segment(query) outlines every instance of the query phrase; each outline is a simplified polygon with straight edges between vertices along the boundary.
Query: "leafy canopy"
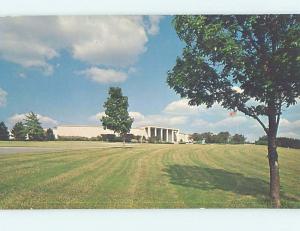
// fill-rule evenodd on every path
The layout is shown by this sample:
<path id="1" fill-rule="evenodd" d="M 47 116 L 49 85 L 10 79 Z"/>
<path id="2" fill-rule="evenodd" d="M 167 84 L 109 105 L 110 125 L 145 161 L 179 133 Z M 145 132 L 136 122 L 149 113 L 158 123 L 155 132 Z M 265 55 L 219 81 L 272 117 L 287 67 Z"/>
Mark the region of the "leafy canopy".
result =
<path id="1" fill-rule="evenodd" d="M 24 125 L 22 122 L 17 122 L 14 126 L 12 130 L 11 131 L 12 134 L 15 140 L 22 141 L 26 140 L 26 135 L 27 135 L 25 126 Z"/>
<path id="2" fill-rule="evenodd" d="M 55 140 L 55 136 L 53 130 L 50 128 L 48 128 L 46 132 L 45 137 L 47 141 L 54 141 Z"/>
<path id="3" fill-rule="evenodd" d="M 30 112 L 30 113 L 26 115 L 25 122 L 26 131 L 28 135 L 28 138 L 29 140 L 40 141 L 44 140 L 44 131 L 38 118 L 37 115 L 32 112 Z"/>
<path id="4" fill-rule="evenodd" d="M 232 136 L 231 139 L 230 143 L 235 144 L 243 144 L 247 141 L 246 140 L 245 136 L 244 136 L 240 134 L 236 134 Z"/>
<path id="5" fill-rule="evenodd" d="M 0 140 L 9 140 L 9 133 L 8 129 L 3 121 L 2 123 L 1 121 L 0 126 Z"/>
<path id="6" fill-rule="evenodd" d="M 238 110 L 258 120 L 268 134 L 268 129 L 259 118 L 259 116 L 277 116 L 277 128 L 283 106 L 288 107 L 295 103 L 300 94 L 300 34 L 299 15 L 223 15 L 219 16 L 176 16 L 173 21 L 178 36 L 186 45 L 183 50 L 182 57 L 178 57 L 174 68 L 168 72 L 167 84 L 183 97 L 190 98 L 189 104 L 194 105 L 206 104 L 209 108 L 215 103 L 219 103 L 225 108 L 231 110 Z"/>
<path id="7" fill-rule="evenodd" d="M 117 87 L 111 87 L 109 90 L 109 96 L 104 104 L 105 112 L 105 116 L 101 117 L 102 125 L 103 125 L 105 129 L 110 129 L 119 134 L 124 135 L 130 132 L 130 128 L 131 128 L 133 122 L 133 118 L 130 117 L 128 111 L 128 98 L 125 96 L 123 96 L 121 88 Z"/>

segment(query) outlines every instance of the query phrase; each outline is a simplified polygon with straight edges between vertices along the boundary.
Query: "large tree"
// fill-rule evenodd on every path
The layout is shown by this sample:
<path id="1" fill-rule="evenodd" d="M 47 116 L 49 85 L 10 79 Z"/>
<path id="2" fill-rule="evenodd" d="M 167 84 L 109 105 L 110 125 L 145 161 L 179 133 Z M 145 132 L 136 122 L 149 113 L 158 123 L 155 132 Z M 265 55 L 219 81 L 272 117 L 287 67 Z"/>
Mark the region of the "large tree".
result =
<path id="1" fill-rule="evenodd" d="M 204 104 L 211 107 L 214 103 L 218 103 L 228 110 L 239 111 L 256 120 L 262 127 L 268 137 L 268 156 L 270 171 L 270 196 L 275 207 L 280 207 L 280 187 L 278 157 L 276 146 L 276 138 L 281 114 L 283 109 L 297 103 L 300 92 L 300 78 L 299 74 L 300 68 L 300 34 L 299 15 L 214 15 L 210 16 L 178 16 L 173 19 L 174 26 L 179 37 L 185 44 L 182 56 L 177 58 L 176 64 L 168 74 L 167 82 L 178 94 L 189 99 L 189 105 L 196 105 Z M 266 124 L 263 118 L 268 121 Z"/>
<path id="2" fill-rule="evenodd" d="M 235 144 L 244 144 L 246 141 L 246 137 L 244 135 L 240 134 L 236 134 L 232 136 L 230 142 L 230 143 Z"/>
<path id="3" fill-rule="evenodd" d="M 5 141 L 9 140 L 9 133 L 8 129 L 3 121 L 2 123 L 1 121 L 0 126 L 0 140 Z"/>
<path id="4" fill-rule="evenodd" d="M 41 141 L 44 140 L 45 136 L 44 135 L 44 131 L 38 118 L 36 114 L 32 112 L 31 112 L 26 115 L 25 122 L 26 131 L 29 140 L 37 141 Z"/>
<path id="5" fill-rule="evenodd" d="M 215 142 L 218 143 L 225 143 L 225 144 L 229 142 L 230 137 L 230 133 L 228 132 L 219 132 L 215 137 Z"/>
<path id="6" fill-rule="evenodd" d="M 111 87 L 109 90 L 109 96 L 104 104 L 105 112 L 105 116 L 101 117 L 102 124 L 105 129 L 110 129 L 117 133 L 121 136 L 123 137 L 123 143 L 125 143 L 125 138 L 127 133 L 129 133 L 133 122 L 133 118 L 130 117 L 128 111 L 129 104 L 128 103 L 128 97 L 124 96 L 123 96 L 121 88 L 117 87 Z"/>
<path id="7" fill-rule="evenodd" d="M 25 126 L 24 125 L 22 122 L 17 122 L 14 126 L 12 130 L 11 129 L 12 136 L 13 136 L 15 140 L 19 141 L 23 141 L 26 140 L 26 135 L 27 135 Z"/>

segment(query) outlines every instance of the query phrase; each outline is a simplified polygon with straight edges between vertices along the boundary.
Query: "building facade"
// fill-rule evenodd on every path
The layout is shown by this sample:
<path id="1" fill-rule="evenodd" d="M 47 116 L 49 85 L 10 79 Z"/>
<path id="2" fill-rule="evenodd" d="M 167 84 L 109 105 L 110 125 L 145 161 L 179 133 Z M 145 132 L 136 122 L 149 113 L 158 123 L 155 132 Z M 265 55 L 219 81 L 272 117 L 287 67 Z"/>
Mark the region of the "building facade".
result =
<path id="1" fill-rule="evenodd" d="M 171 143 L 186 142 L 184 143 L 190 142 L 188 134 L 180 133 L 179 129 L 173 128 L 169 128 L 154 126 L 145 126 L 147 127 L 136 128 L 132 128 L 129 133 L 142 139 L 143 137 L 148 140 L 152 138 L 158 141 L 163 142 Z M 61 137 L 70 137 L 74 136 L 90 138 L 110 134 L 114 134 L 113 130 L 105 129 L 100 126 L 96 126 L 74 125 L 61 125 L 53 129 L 54 134 L 56 138 Z"/>

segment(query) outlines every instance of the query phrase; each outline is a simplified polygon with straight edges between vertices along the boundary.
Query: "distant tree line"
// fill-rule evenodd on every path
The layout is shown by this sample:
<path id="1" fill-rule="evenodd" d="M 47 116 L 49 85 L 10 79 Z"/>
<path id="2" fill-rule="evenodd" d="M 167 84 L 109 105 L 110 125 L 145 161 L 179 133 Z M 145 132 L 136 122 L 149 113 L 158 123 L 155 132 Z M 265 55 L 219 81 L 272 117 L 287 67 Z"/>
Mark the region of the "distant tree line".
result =
<path id="1" fill-rule="evenodd" d="M 217 134 L 211 133 L 213 132 L 197 133 L 193 133 L 191 136 L 191 140 L 192 138 L 194 142 L 202 143 L 203 140 L 205 140 L 205 143 L 211 143 L 230 144 L 242 144 L 246 143 L 246 138 L 244 135 L 240 134 L 236 134 L 232 135 L 228 132 L 227 131 L 225 132 L 220 132 Z"/>
<path id="2" fill-rule="evenodd" d="M 23 141 L 27 140 L 34 141 L 50 141 L 55 140 L 55 137 L 52 129 L 50 128 L 45 131 L 42 127 L 40 122 L 36 114 L 32 112 L 31 112 L 26 115 L 26 118 L 22 121 L 17 122 L 13 127 L 11 131 L 11 135 L 14 140 L 19 141 Z M 10 139 L 10 135 L 7 127 L 4 122 L 0 122 L 0 140 L 5 141 L 9 140 Z"/>
<path id="3" fill-rule="evenodd" d="M 276 142 L 277 146 L 281 147 L 285 147 L 290 148 L 300 149 L 300 140 L 298 139 L 283 137 L 277 137 Z M 268 144 L 268 140 L 267 136 L 261 136 L 256 142 L 255 140 L 255 144 L 260 145 L 266 145 Z"/>

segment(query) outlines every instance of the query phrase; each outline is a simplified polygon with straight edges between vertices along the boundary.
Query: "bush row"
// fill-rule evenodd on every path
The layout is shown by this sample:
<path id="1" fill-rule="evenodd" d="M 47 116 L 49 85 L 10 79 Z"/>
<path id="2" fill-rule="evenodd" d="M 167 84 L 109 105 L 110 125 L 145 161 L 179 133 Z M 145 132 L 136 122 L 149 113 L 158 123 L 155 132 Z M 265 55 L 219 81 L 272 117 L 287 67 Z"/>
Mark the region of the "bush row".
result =
<path id="1" fill-rule="evenodd" d="M 282 147 L 291 148 L 300 149 L 300 140 L 298 139 L 283 137 L 278 137 L 276 140 L 277 145 L 278 147 Z M 268 145 L 268 141 L 267 136 L 262 136 L 264 137 L 260 137 L 256 142 L 255 140 L 255 144 L 260 145 Z"/>

